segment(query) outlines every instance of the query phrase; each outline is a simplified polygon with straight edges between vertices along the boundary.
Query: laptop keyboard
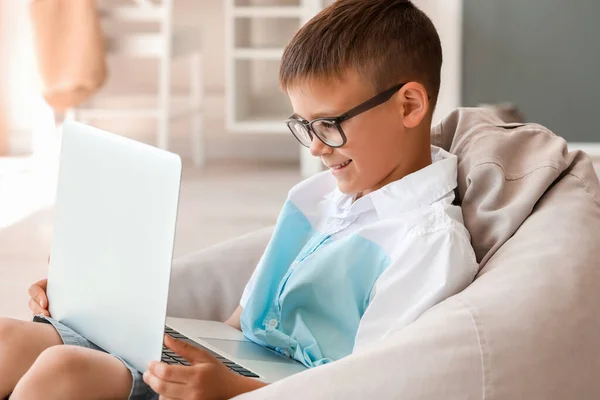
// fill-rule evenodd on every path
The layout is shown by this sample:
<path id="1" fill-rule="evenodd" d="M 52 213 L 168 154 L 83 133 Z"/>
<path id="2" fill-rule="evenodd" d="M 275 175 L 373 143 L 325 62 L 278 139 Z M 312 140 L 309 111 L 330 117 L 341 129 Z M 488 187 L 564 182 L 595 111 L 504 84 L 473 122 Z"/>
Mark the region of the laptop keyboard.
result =
<path id="1" fill-rule="evenodd" d="M 207 352 L 224 364 L 231 370 L 243 376 L 254 378 L 258 378 L 259 376 L 230 360 L 197 343 L 192 341 L 188 338 L 175 330 L 165 325 L 165 333 L 174 338 L 185 341 Z M 173 352 L 169 349 L 163 346 L 162 356 L 161 361 L 170 364 L 177 364 L 189 366 L 191 364 L 182 357 Z"/>

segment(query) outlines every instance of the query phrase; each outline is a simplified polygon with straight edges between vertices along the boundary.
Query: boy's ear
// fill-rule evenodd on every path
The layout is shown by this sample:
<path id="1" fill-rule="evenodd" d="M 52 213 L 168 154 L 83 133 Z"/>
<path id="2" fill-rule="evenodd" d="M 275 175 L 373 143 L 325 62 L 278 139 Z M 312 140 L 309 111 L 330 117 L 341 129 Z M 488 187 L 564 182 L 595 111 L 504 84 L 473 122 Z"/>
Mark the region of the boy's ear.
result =
<path id="1" fill-rule="evenodd" d="M 426 89 L 422 84 L 415 82 L 409 82 L 401 88 L 397 96 L 398 108 L 402 114 L 403 118 L 403 125 L 407 128 L 415 128 L 424 120 L 428 113 L 429 109 L 429 97 Z"/>

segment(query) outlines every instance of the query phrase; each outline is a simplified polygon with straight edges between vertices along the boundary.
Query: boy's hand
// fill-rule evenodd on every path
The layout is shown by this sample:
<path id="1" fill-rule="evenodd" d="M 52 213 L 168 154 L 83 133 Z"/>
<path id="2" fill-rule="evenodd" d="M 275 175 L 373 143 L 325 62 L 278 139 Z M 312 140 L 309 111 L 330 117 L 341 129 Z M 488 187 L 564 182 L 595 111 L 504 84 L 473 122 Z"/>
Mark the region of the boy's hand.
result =
<path id="1" fill-rule="evenodd" d="M 29 305 L 30 310 L 35 314 L 41 314 L 49 317 L 50 315 L 48 308 L 48 301 L 46 293 L 47 285 L 47 279 L 43 279 L 30 286 L 29 290 L 28 292 L 30 296 Z"/>
<path id="2" fill-rule="evenodd" d="M 151 362 L 148 369 L 143 376 L 144 380 L 154 391 L 160 395 L 160 399 L 183 400 L 191 400 L 231 398 L 243 393 L 251 391 L 266 385 L 265 383 L 239 375 L 230 370 L 222 363 L 206 352 L 184 342 L 165 335 L 164 345 L 186 359 L 192 364 L 191 366 L 173 365 L 157 362 Z"/>

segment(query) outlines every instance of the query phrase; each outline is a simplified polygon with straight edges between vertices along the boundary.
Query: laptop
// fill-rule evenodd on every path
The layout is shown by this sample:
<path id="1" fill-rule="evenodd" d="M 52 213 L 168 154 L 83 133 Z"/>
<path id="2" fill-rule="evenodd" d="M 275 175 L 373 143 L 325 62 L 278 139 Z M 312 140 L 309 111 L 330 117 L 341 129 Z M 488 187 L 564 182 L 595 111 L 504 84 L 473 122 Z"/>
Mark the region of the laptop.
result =
<path id="1" fill-rule="evenodd" d="M 236 373 L 270 383 L 306 369 L 301 363 L 249 341 L 241 332 L 224 323 L 166 317 L 168 293 L 176 224 L 182 165 L 179 156 L 96 128 L 70 121 L 63 125 L 60 161 L 48 282 L 48 295 L 51 315 L 108 352 L 118 355 L 143 373 L 151 360 L 186 365 L 186 360 L 163 347 L 163 337 L 165 333 L 208 351 Z"/>

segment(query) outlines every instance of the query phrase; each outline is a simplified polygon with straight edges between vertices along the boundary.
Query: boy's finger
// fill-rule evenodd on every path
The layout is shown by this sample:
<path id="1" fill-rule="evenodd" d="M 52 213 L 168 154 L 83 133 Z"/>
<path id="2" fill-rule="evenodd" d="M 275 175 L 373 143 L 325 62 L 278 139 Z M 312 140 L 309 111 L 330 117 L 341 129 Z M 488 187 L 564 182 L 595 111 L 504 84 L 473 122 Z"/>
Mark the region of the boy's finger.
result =
<path id="1" fill-rule="evenodd" d="M 47 279 L 44 279 L 33 284 L 29 287 L 28 292 L 31 297 L 35 297 L 41 294 L 45 295 L 45 293 L 47 289 Z"/>
<path id="2" fill-rule="evenodd" d="M 188 366 L 180 365 L 171 365 L 161 362 L 151 361 L 148 366 L 148 371 L 160 379 L 167 382 L 185 384 L 191 382 L 194 378 L 196 373 L 195 373 L 194 369 Z"/>
<path id="3" fill-rule="evenodd" d="M 46 309 L 47 307 L 47 303 L 46 296 L 44 295 L 40 295 L 38 296 L 37 296 L 36 300 L 42 309 Z"/>
<path id="4" fill-rule="evenodd" d="M 33 284 L 29 287 L 28 292 L 29 296 L 32 298 L 34 298 L 38 296 L 40 292 L 41 291 L 39 286 L 37 284 Z"/>
<path id="5" fill-rule="evenodd" d="M 30 298 L 28 304 L 29 308 L 34 314 L 37 313 L 39 305 L 37 305 L 37 304 L 33 298 Z"/>
<path id="6" fill-rule="evenodd" d="M 47 299 L 46 290 L 47 281 L 43 280 L 36 283 L 30 286 L 28 292 L 31 298 L 35 299 L 42 308 L 48 308 L 48 303 Z"/>
<path id="7" fill-rule="evenodd" d="M 29 302 L 29 307 L 31 311 L 35 314 L 43 314 L 45 310 L 41 308 L 37 302 L 34 299 L 30 299 Z"/>
<path id="8" fill-rule="evenodd" d="M 184 399 L 185 393 L 186 385 L 177 383 L 173 383 L 162 380 L 156 376 L 150 371 L 146 371 L 143 375 L 143 379 L 145 383 L 149 386 L 164 399 Z"/>
<path id="9" fill-rule="evenodd" d="M 47 289 L 47 286 L 48 280 L 49 279 L 45 278 L 35 283 L 44 290 L 44 293 Z"/>
<path id="10" fill-rule="evenodd" d="M 48 305 L 46 296 L 44 293 L 40 293 L 32 297 L 36 303 L 37 302 L 42 309 L 46 309 Z"/>
<path id="11" fill-rule="evenodd" d="M 164 342 L 165 346 L 186 359 L 192 363 L 196 363 L 209 361 L 212 357 L 208 353 L 185 342 L 174 338 L 170 336 L 165 334 L 164 338 Z"/>

